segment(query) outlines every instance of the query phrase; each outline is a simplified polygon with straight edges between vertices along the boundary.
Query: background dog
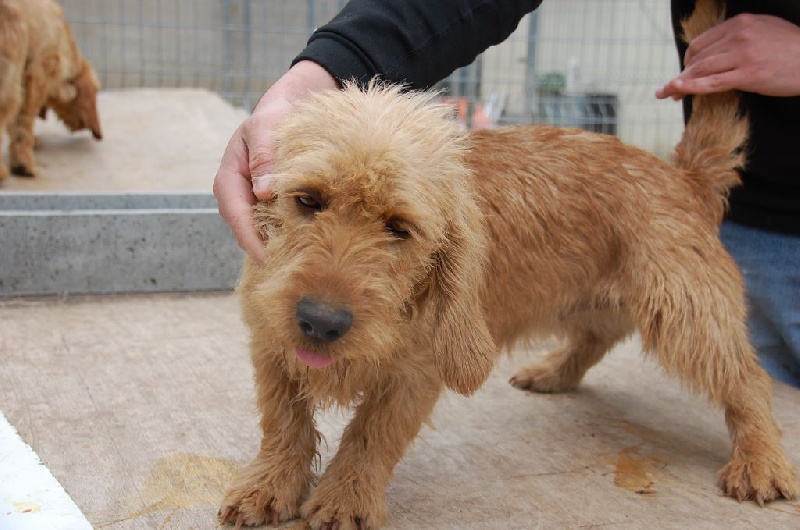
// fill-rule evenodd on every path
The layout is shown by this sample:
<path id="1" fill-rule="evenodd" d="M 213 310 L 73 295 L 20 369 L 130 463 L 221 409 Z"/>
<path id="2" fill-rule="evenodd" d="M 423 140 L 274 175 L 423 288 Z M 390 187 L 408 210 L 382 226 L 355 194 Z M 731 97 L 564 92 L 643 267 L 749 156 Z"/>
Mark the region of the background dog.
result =
<path id="1" fill-rule="evenodd" d="M 99 86 L 96 75 L 90 64 L 79 52 L 70 28 L 64 19 L 61 7 L 54 0 L 0 0 L 0 142 L 4 131 L 8 130 L 10 137 L 9 154 L 11 171 L 19 175 L 34 176 L 36 172 L 33 150 L 34 145 L 33 124 L 38 114 L 44 117 L 47 108 L 52 108 L 71 131 L 90 129 L 95 139 L 101 140 L 102 133 L 95 103 Z M 5 165 L 0 164 L 0 181 L 9 176 Z"/>
<path id="2" fill-rule="evenodd" d="M 386 518 L 385 489 L 394 467 L 429 416 L 444 386 L 467 395 L 482 386 L 500 350 L 537 334 L 558 334 L 565 346 L 516 374 L 510 382 L 518 388 L 539 392 L 572 390 L 613 345 L 638 330 L 645 350 L 674 375 L 724 408 L 733 446 L 731 461 L 720 471 L 720 485 L 728 496 L 760 502 L 797 495 L 795 472 L 780 443 L 780 432 L 771 414 L 770 379 L 758 365 L 747 335 L 742 277 L 717 236 L 728 189 L 737 183 L 748 122 L 737 114 L 738 98 L 730 93 L 696 98 L 694 112 L 671 164 L 609 136 L 538 126 L 462 134 L 431 94 L 403 94 L 396 88 L 372 85 L 363 92 L 354 86 L 310 98 L 279 131 L 274 199 L 256 205 L 255 219 L 266 241 L 268 259 L 264 267 L 247 260 L 240 287 L 244 316 L 252 335 L 252 353 L 263 437 L 259 453 L 229 489 L 218 518 L 237 525 L 273 523 L 302 514 L 313 529 L 375 528 Z M 312 492 L 312 467 L 319 438 L 313 419 L 315 407 L 334 403 L 358 406 L 336 454 Z M 718 12 L 701 7 L 686 30 L 691 37 L 719 20 Z"/>

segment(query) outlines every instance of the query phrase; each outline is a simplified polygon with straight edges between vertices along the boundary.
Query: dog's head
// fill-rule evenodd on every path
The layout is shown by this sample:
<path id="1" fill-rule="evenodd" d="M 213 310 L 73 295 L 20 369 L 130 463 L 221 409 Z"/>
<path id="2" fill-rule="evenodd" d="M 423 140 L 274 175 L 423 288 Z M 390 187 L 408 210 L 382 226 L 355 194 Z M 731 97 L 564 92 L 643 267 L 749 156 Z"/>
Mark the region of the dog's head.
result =
<path id="1" fill-rule="evenodd" d="M 98 140 L 102 140 L 102 132 L 97 110 L 97 94 L 99 90 L 99 83 L 92 67 L 85 58 L 81 58 L 81 64 L 78 75 L 63 82 L 57 93 L 49 98 L 45 106 L 39 114 L 43 118 L 47 108 L 52 108 L 58 117 L 67 127 L 72 132 L 87 129 L 91 131 L 94 138 Z"/>
<path id="2" fill-rule="evenodd" d="M 485 321 L 480 296 L 486 262 L 485 230 L 464 163 L 465 141 L 448 108 L 435 102 L 434 94 L 403 93 L 397 88 L 373 84 L 363 91 L 354 86 L 314 96 L 300 106 L 279 130 L 274 198 L 256 205 L 255 218 L 266 243 L 268 259 L 263 268 L 248 262 L 242 285 L 248 324 L 262 331 L 283 348 L 290 368 L 328 370 L 342 363 L 374 368 L 404 355 L 433 357 L 408 359 L 410 370 L 414 364 L 435 365 L 445 385 L 463 394 L 472 393 L 487 379 L 496 351 Z"/>

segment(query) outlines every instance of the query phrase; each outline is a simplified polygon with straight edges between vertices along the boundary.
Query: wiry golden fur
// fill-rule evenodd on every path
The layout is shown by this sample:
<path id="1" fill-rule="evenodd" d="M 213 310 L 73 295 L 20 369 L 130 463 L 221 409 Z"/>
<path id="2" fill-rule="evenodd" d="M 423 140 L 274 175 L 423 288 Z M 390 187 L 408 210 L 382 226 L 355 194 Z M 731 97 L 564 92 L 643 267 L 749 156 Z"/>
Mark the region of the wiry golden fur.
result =
<path id="1" fill-rule="evenodd" d="M 690 387 L 724 408 L 733 446 L 731 461 L 720 471 L 720 485 L 727 495 L 760 503 L 797 494 L 795 471 L 781 446 L 779 429 L 771 414 L 770 379 L 758 365 L 747 335 L 742 277 L 717 236 L 728 188 L 735 185 L 748 123 L 737 115 L 738 98 L 732 93 L 696 98 L 693 115 L 671 164 L 611 137 L 578 130 L 534 126 L 463 134 L 430 94 L 401 94 L 399 89 L 372 85 L 364 92 L 350 85 L 342 91 L 313 96 L 280 129 L 274 199 L 258 204 L 255 218 L 266 242 L 268 261 L 261 267 L 247 260 L 240 288 L 245 319 L 252 333 L 252 353 L 263 437 L 259 454 L 231 485 L 220 511 L 220 521 L 240 525 L 271 524 L 302 515 L 313 529 L 375 528 L 385 520 L 385 489 L 394 467 L 429 416 L 444 387 L 469 395 L 484 383 L 500 350 L 536 334 L 558 334 L 565 346 L 517 373 L 510 382 L 516 387 L 537 392 L 561 392 L 576 388 L 584 375 L 617 342 L 639 330 L 645 350 Z M 313 467 L 319 436 L 314 424 L 314 407 L 335 403 L 358 406 L 335 456 L 313 490 Z M 718 18 L 706 9 L 700 30 Z"/>
<path id="2" fill-rule="evenodd" d="M 96 108 L 96 96 L 99 86 L 95 73 L 88 61 L 80 54 L 70 28 L 64 19 L 61 7 L 54 0 L 0 0 L 0 140 L 7 129 L 10 136 L 9 154 L 11 171 L 20 175 L 34 176 L 36 172 L 33 150 L 35 141 L 32 128 L 36 117 L 45 113 L 51 107 L 71 131 L 90 129 L 97 140 L 103 138 Z M 0 163 L 0 182 L 9 176 L 5 165 Z"/>

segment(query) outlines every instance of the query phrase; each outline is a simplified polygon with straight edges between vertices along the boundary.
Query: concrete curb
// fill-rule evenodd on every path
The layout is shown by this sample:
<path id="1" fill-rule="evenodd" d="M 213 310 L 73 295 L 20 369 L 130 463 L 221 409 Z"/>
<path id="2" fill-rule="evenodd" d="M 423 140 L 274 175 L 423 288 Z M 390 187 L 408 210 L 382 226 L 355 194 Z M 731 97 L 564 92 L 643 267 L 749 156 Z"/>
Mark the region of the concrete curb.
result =
<path id="1" fill-rule="evenodd" d="M 0 198 L 0 296 L 220 290 L 230 290 L 235 286 L 243 255 L 226 225 L 219 216 L 215 199 L 211 194 L 162 193 L 101 194 L 60 193 L 1 193 Z"/>

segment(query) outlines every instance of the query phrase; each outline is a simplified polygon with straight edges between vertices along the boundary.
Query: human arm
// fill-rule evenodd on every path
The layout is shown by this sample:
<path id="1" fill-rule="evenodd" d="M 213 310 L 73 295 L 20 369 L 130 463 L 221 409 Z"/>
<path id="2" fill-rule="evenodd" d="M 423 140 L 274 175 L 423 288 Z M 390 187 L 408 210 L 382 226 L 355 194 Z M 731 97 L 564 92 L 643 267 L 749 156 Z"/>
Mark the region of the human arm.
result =
<path id="1" fill-rule="evenodd" d="M 656 96 L 661 99 L 668 98 L 679 99 L 691 94 L 704 94 L 735 89 L 770 96 L 800 96 L 800 27 L 779 17 L 767 15 L 742 14 L 731 18 L 703 33 L 691 42 L 684 58 L 685 67 L 681 73 L 657 91 Z"/>
<path id="2" fill-rule="evenodd" d="M 390 82 L 404 82 L 412 88 L 427 88 L 462 65 L 468 64 L 486 48 L 507 38 L 525 14 L 538 6 L 541 0 L 351 0 L 333 20 L 315 32 L 305 50 L 296 58 L 292 67 L 263 96 L 251 114 L 235 132 L 225 150 L 214 183 L 214 193 L 218 201 L 220 214 L 229 225 L 240 246 L 256 261 L 261 262 L 265 259 L 263 244 L 252 222 L 251 208 L 255 201 L 269 197 L 270 170 L 273 164 L 274 133 L 296 103 L 312 91 L 337 88 L 339 81 L 354 79 L 364 82 L 377 75 Z"/>
<path id="3" fill-rule="evenodd" d="M 263 262 L 265 258 L 263 243 L 253 223 L 252 208 L 256 201 L 268 198 L 270 194 L 271 171 L 274 163 L 273 157 L 274 137 L 276 128 L 291 111 L 295 103 L 310 92 L 338 88 L 337 82 L 324 68 L 310 61 L 302 61 L 297 63 L 273 85 L 269 88 L 256 105 L 252 113 L 235 131 L 224 152 L 213 185 L 213 191 L 218 203 L 219 213 L 229 225 L 239 245 L 257 262 Z"/>
<path id="4" fill-rule="evenodd" d="M 377 75 L 390 82 L 403 83 L 414 89 L 429 88 L 459 67 L 469 64 L 486 49 L 503 41 L 514 31 L 523 17 L 540 5 L 541 0 L 352 0 L 331 21 L 314 32 L 306 47 L 296 60 L 307 59 L 322 65 L 339 80 L 354 79 L 363 83 Z"/>

